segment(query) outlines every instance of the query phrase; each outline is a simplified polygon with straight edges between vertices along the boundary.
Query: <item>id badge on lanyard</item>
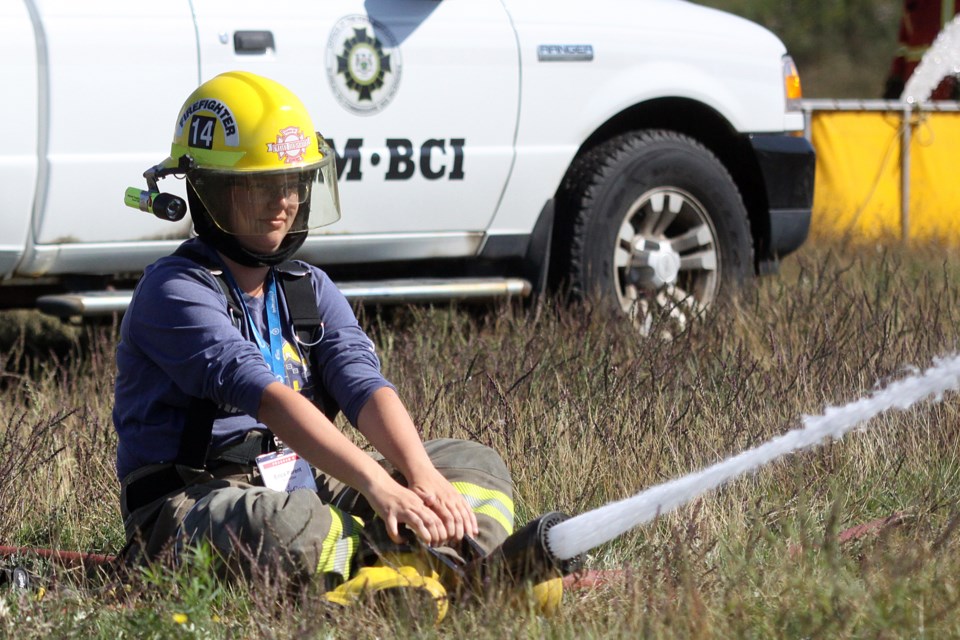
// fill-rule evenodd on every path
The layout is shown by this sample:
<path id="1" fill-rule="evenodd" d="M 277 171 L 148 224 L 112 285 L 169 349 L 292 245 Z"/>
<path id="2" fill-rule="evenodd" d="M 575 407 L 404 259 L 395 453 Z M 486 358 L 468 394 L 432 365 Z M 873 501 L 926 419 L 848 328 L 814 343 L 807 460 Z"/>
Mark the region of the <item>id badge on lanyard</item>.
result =
<path id="1" fill-rule="evenodd" d="M 255 460 L 264 484 L 268 488 L 278 491 L 285 491 L 290 492 L 299 489 L 317 490 L 313 472 L 308 462 L 288 448 L 284 448 L 279 451 L 260 455 Z"/>

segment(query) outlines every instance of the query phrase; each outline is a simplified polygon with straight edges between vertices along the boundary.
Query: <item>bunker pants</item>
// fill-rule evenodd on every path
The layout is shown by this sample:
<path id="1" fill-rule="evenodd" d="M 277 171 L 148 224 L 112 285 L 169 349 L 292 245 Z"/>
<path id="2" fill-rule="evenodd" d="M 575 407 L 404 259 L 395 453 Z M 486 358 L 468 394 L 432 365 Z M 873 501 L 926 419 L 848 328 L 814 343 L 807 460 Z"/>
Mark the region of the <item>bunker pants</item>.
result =
<path id="1" fill-rule="evenodd" d="M 152 465 L 133 472 L 121 483 L 121 506 L 128 543 L 125 558 L 133 562 L 163 559 L 166 555 L 175 558 L 190 546 L 208 542 L 226 562 L 223 567 L 226 574 L 253 575 L 257 570 L 274 568 L 295 581 L 305 581 L 320 573 L 330 585 L 349 578 L 356 566 L 357 553 L 385 541 L 384 527 L 361 494 L 328 475 L 314 472 L 318 491 L 298 490 L 289 493 L 267 489 L 251 465 L 233 464 L 212 472 L 175 465 Z M 465 496 L 477 517 L 480 531 L 476 541 L 485 552 L 491 551 L 512 532 L 514 516 L 511 479 L 503 461 L 495 451 L 478 443 L 443 438 L 425 443 L 426 450 L 437 469 Z M 138 486 L 172 481 L 183 486 L 145 505 L 131 500 Z M 404 479 L 385 461 L 377 456 L 379 462 L 402 483 Z"/>

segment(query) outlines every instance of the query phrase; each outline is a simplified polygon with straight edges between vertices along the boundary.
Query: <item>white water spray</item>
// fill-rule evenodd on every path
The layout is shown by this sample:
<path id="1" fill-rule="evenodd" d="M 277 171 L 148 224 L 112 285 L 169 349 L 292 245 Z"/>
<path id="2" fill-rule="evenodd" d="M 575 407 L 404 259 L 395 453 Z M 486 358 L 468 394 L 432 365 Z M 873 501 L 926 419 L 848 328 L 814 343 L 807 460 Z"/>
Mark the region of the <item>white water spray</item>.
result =
<path id="1" fill-rule="evenodd" d="M 935 39 L 906 83 L 900 99 L 905 102 L 912 104 L 917 104 L 929 100 L 931 94 L 946 76 L 960 74 L 960 15 L 946 25 Z"/>
<path id="2" fill-rule="evenodd" d="M 608 504 L 564 521 L 551 528 L 547 534 L 548 545 L 553 554 L 560 559 L 569 559 L 598 546 L 641 524 L 648 522 L 737 477 L 752 471 L 787 454 L 814 446 L 828 438 L 839 438 L 852 429 L 891 408 L 905 410 L 917 402 L 931 395 L 939 402 L 944 392 L 960 388 L 960 355 L 936 359 L 934 366 L 924 371 L 892 383 L 876 393 L 841 407 L 828 407 L 821 416 L 803 416 L 803 426 L 705 469 L 648 489 L 630 498 Z"/>

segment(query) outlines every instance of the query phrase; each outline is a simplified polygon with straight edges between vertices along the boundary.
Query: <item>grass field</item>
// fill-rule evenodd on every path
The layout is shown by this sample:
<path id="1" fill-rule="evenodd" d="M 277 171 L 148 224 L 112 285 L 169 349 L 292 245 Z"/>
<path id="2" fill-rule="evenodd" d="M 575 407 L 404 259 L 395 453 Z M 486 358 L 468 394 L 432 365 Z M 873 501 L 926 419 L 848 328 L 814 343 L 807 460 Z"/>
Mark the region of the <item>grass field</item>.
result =
<path id="1" fill-rule="evenodd" d="M 765 278 L 671 342 L 642 337 L 588 305 L 567 309 L 550 302 L 531 308 L 507 305 L 487 310 L 404 308 L 361 317 L 377 342 L 386 374 L 397 383 L 425 437 L 470 437 L 499 449 L 514 473 L 520 523 L 552 509 L 575 514 L 701 468 L 799 426 L 801 417 L 850 401 L 958 349 L 960 255 L 936 246 L 845 247 L 815 240 L 783 264 L 780 275 Z M 210 579 L 209 557 L 177 572 L 156 570 L 131 577 L 125 588 L 101 581 L 79 583 L 66 573 L 49 580 L 44 598 L 5 590 L 0 594 L 0 637 L 443 637 L 456 638 L 755 637 L 960 637 L 960 544 L 960 424 L 957 394 L 898 413 L 885 414 L 839 441 L 787 457 L 589 553 L 587 569 L 624 569 L 596 587 L 568 589 L 559 616 L 539 618 L 527 599 L 492 593 L 490 602 L 453 611 L 440 627 L 389 619 L 360 608 L 327 620 L 314 594 L 284 601 L 270 585 L 221 585 Z M 123 544 L 113 467 L 115 440 L 110 419 L 115 326 L 63 326 L 26 313 L 6 317 L 0 366 L 0 460 L 0 543 L 113 553 Z M 852 537 L 849 529 L 892 516 L 894 520 Z"/>

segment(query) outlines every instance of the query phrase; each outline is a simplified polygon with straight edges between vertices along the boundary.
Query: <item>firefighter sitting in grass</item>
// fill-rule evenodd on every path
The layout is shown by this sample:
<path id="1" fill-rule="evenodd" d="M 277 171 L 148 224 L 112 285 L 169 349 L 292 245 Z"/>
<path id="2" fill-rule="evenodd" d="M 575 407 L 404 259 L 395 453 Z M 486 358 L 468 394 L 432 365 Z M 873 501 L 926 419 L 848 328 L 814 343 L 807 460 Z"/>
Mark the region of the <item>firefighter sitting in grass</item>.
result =
<path id="1" fill-rule="evenodd" d="M 146 269 L 122 322 L 113 418 L 118 436 L 117 472 L 121 480 L 121 504 L 131 561 L 152 561 L 200 543 L 211 544 L 231 573 L 249 576 L 274 567 L 296 582 L 320 581 L 331 604 L 348 605 L 390 593 L 423 596 L 441 619 L 447 607 L 445 568 L 462 561 L 468 547 L 487 554 L 511 533 L 514 519 L 511 478 L 499 454 L 477 443 L 448 439 L 423 443 L 394 386 L 382 376 L 373 344 L 360 327 L 348 302 L 322 270 L 290 258 L 311 231 L 340 217 L 334 154 L 316 131 L 302 103 L 285 87 L 252 73 L 230 71 L 202 84 L 186 101 L 177 116 L 170 158 L 145 174 L 152 186 L 163 176 L 185 177 L 190 213 L 198 236 Z M 340 410 L 380 455 L 369 455 L 350 441 L 331 421 Z M 534 591 L 558 598 L 559 579 Z"/>

